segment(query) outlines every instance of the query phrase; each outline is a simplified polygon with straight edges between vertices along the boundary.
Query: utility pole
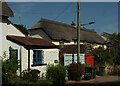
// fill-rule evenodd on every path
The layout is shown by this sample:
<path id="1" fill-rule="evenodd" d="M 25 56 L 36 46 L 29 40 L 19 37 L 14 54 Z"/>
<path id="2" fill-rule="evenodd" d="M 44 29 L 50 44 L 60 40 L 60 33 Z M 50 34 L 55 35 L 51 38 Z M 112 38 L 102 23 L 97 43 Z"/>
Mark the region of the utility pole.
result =
<path id="1" fill-rule="evenodd" d="M 80 18 L 80 0 L 78 0 L 77 5 L 78 9 L 77 20 L 77 63 L 81 62 L 80 61 L 80 25 L 81 27 Z"/>

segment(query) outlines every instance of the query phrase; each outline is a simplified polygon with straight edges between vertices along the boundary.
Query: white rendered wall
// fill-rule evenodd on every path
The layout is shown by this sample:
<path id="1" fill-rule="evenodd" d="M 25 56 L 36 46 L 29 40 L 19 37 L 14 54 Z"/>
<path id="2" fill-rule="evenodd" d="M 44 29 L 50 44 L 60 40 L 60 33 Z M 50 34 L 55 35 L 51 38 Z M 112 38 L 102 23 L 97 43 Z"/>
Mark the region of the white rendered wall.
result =
<path id="1" fill-rule="evenodd" d="M 24 34 L 20 32 L 18 29 L 17 29 L 12 24 L 10 24 L 10 22 L 6 20 L 3 21 L 3 23 L 2 23 L 2 27 L 0 27 L 1 30 L 2 30 L 2 33 L 1 34 L 2 36 L 1 37 L 2 39 L 1 39 L 2 41 L 0 41 L 0 44 L 2 44 L 2 48 L 1 49 L 3 51 L 0 53 L 3 54 L 3 52 L 5 52 L 6 51 L 9 56 L 9 47 L 11 46 L 13 49 L 18 49 L 18 51 L 19 51 L 19 48 L 20 46 L 8 40 L 6 38 L 7 35 L 24 36 Z M 19 52 L 18 53 L 19 53 Z"/>
<path id="2" fill-rule="evenodd" d="M 0 19 L 0 56 L 2 56 L 2 19 Z"/>
<path id="3" fill-rule="evenodd" d="M 42 49 L 43 53 L 43 60 L 44 64 L 58 64 L 53 62 L 56 60 L 60 61 L 59 60 L 59 49 Z M 40 71 L 41 71 L 40 75 L 41 74 L 46 72 L 46 66 L 48 65 L 40 66 L 36 66 L 32 67 L 31 65 L 33 65 L 33 50 L 31 50 L 30 53 L 31 54 L 30 57 L 31 57 L 30 60 L 30 68 L 32 69 L 36 69 Z M 23 58 L 22 56 L 22 61 L 23 59 L 22 63 L 23 61 L 22 66 L 23 64 L 22 69 L 23 70 L 24 70 L 29 67 L 28 66 L 27 58 Z"/>

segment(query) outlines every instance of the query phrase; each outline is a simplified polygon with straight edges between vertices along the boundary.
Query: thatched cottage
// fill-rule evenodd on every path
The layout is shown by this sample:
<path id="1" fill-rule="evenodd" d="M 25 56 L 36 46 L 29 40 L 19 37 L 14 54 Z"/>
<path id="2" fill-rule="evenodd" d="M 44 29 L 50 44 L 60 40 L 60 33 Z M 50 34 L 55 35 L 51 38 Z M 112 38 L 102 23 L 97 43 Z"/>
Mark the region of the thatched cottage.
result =
<path id="1" fill-rule="evenodd" d="M 22 25 L 17 25 L 12 23 L 9 19 L 9 17 L 14 17 L 14 13 L 13 12 L 10 8 L 7 3 L 3 0 L 1 1 L 0 2 L 0 7 L 2 7 L 2 11 L 0 15 L 0 56 L 1 56 L 5 53 L 7 55 L 7 59 L 11 59 L 12 58 L 12 54 L 14 54 L 15 58 L 20 61 L 20 70 L 19 68 L 20 74 L 23 70 L 28 69 L 37 69 L 41 71 L 42 72 L 40 73 L 45 72 L 46 66 L 49 63 L 55 64 L 56 60 L 58 61 L 59 60 L 58 55 L 59 57 L 59 50 L 56 45 L 46 40 L 39 38 L 34 38 L 28 37 L 28 33 L 26 28 Z"/>

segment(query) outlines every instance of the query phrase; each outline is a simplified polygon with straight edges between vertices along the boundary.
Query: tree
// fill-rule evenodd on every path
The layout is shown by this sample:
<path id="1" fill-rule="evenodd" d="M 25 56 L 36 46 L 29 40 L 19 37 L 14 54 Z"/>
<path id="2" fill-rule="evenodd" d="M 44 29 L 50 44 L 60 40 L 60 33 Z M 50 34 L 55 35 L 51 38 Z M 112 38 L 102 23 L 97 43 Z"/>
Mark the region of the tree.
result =
<path id="1" fill-rule="evenodd" d="M 114 34 L 109 35 L 109 41 L 112 42 L 112 46 L 110 50 L 107 49 L 109 48 L 105 49 L 104 49 L 101 47 L 98 48 L 93 50 L 92 53 L 95 57 L 95 63 L 99 63 L 101 65 L 105 65 L 105 63 L 112 65 L 120 65 L 120 50 L 119 52 L 120 46 L 120 33 L 116 34 L 117 33 L 112 33 Z"/>
<path id="2" fill-rule="evenodd" d="M 120 49 L 119 51 L 120 47 L 120 33 L 116 34 L 117 33 L 114 33 L 110 35 L 109 38 L 110 42 L 112 42 L 113 46 L 110 51 L 110 55 L 112 59 L 113 58 L 114 65 L 120 65 Z"/>

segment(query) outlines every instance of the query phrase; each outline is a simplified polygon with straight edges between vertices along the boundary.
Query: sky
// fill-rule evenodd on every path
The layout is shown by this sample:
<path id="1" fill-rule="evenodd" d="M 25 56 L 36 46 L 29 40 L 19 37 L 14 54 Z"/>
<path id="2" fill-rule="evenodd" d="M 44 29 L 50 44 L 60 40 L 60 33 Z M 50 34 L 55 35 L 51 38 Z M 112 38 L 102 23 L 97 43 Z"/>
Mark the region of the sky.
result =
<path id="1" fill-rule="evenodd" d="M 76 24 L 77 22 L 77 3 L 75 2 L 8 2 L 8 4 L 13 11 L 14 12 L 14 16 L 13 18 L 9 18 L 9 20 L 16 24 L 22 24 L 28 28 L 26 29 L 28 29 L 40 20 L 40 18 L 43 18 L 60 22 L 71 25 L 69 24 L 71 24 L 73 20 Z M 118 2 L 80 2 L 80 18 L 81 24 L 86 24 L 93 21 L 96 22 L 92 25 L 89 25 L 83 26 L 87 29 L 95 29 L 95 31 L 99 34 L 101 34 L 103 32 L 113 33 L 116 32 L 117 34 L 118 30 Z"/>

